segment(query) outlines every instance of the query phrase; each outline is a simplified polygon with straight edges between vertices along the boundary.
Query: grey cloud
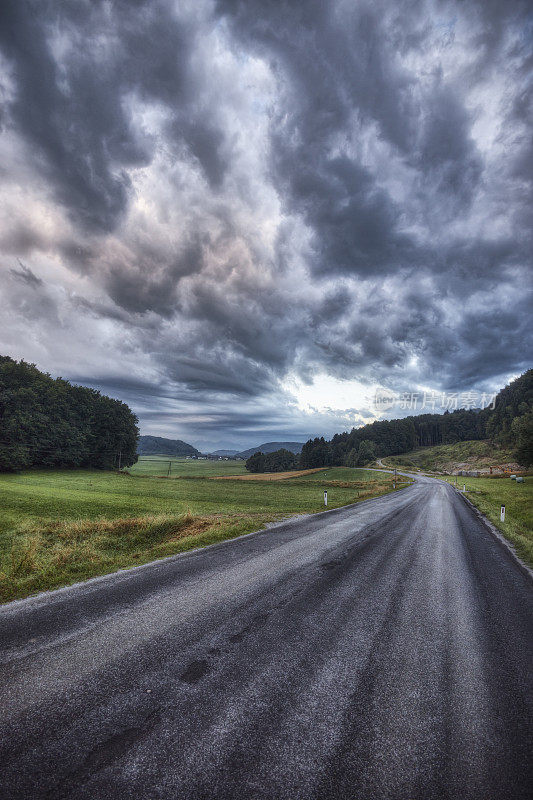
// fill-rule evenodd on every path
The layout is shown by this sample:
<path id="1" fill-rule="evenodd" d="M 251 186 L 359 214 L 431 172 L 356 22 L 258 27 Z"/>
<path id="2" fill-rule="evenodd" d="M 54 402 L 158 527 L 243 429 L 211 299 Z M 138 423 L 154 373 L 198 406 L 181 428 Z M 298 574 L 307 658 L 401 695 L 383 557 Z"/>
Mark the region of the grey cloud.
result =
<path id="1" fill-rule="evenodd" d="M 8 272 L 11 282 L 4 287 L 3 298 L 5 305 L 3 309 L 3 316 L 4 326 L 10 317 L 16 316 L 21 323 L 24 336 L 38 335 L 41 325 L 49 325 L 56 326 L 58 334 L 61 326 L 59 310 L 57 301 L 50 292 L 48 287 L 41 278 L 34 274 L 32 270 L 21 263 L 20 269 L 12 269 Z"/>
<path id="2" fill-rule="evenodd" d="M 360 275 L 383 273 L 427 260 L 427 253 L 412 236 L 403 231 L 402 210 L 368 168 L 345 147 L 355 132 L 375 120 L 382 135 L 406 162 L 416 164 L 423 182 L 430 181 L 432 189 L 453 198 L 462 205 L 471 197 L 482 168 L 468 133 L 468 117 L 457 98 L 440 88 L 441 102 L 431 90 L 419 109 L 412 96 L 413 77 L 400 67 L 390 46 L 390 30 L 386 29 L 378 11 L 363 5 L 352 13 L 328 13 L 324 4 L 308 3 L 293 7 L 285 4 L 223 3 L 222 9 L 232 16 L 237 33 L 262 52 L 271 53 L 285 68 L 283 87 L 286 97 L 273 126 L 272 172 L 289 211 L 301 213 L 314 235 L 312 268 L 317 275 L 336 272 Z M 346 152 L 331 156 L 331 151 L 342 147 Z M 291 28 L 290 42 L 284 33 Z"/>
<path id="3" fill-rule="evenodd" d="M 313 244 L 314 258 L 313 269 L 318 274 L 335 272 L 365 275 L 391 271 L 394 267 L 403 266 L 409 257 L 411 261 L 418 260 L 415 244 L 410 238 L 397 230 L 400 213 L 384 191 L 375 186 L 369 172 L 345 157 L 322 161 L 321 168 L 293 160 L 294 154 L 287 154 L 279 171 L 292 182 L 290 187 L 295 209 L 302 211 L 315 236 Z"/>
<path id="4" fill-rule="evenodd" d="M 15 253 L 21 256 L 30 255 L 33 251 L 45 248 L 46 246 L 45 240 L 39 232 L 30 226 L 16 221 L 0 238 L 0 246 L 3 253 Z"/>
<path id="5" fill-rule="evenodd" d="M 170 317 L 174 314 L 178 302 L 177 293 L 179 283 L 182 278 L 201 270 L 203 255 L 201 243 L 197 241 L 186 244 L 180 251 L 171 255 L 167 253 L 157 254 L 157 247 L 153 253 L 140 246 L 134 262 L 118 261 L 111 266 L 106 279 L 106 287 L 109 295 L 117 305 L 128 311 L 142 314 L 152 310 L 162 317 Z"/>
<path id="6" fill-rule="evenodd" d="M 185 120 L 174 124 L 174 128 L 182 136 L 189 147 L 191 152 L 199 161 L 208 181 L 212 188 L 218 188 L 222 182 L 227 166 L 221 151 L 224 140 L 222 132 L 217 128 L 205 121 L 197 121 L 190 123 Z"/>

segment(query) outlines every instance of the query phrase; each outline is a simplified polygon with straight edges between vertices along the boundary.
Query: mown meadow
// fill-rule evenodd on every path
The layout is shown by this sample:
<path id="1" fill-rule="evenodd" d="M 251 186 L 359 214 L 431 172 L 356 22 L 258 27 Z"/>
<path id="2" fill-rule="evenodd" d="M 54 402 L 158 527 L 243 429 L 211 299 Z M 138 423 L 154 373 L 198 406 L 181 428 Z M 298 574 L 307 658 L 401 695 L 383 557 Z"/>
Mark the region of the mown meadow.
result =
<path id="1" fill-rule="evenodd" d="M 183 461 L 177 468 L 182 475 L 164 478 L 141 474 L 82 470 L 39 470 L 0 475 L 0 603 L 57 587 L 234 537 L 259 529 L 267 523 L 300 513 L 313 513 L 323 510 L 323 490 L 328 489 L 328 508 L 334 508 L 383 494 L 392 490 L 391 475 L 359 469 L 335 468 L 278 481 L 227 479 L 228 462 Z"/>

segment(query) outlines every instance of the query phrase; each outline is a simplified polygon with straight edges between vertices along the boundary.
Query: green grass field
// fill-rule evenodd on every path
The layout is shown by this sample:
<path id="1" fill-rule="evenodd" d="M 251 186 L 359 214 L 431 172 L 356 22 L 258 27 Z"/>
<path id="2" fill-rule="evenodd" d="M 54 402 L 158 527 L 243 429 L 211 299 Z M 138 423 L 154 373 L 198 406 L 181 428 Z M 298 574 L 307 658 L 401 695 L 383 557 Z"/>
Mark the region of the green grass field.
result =
<path id="1" fill-rule="evenodd" d="M 380 475 L 377 471 L 359 468 L 339 467 L 332 467 L 298 477 L 297 481 L 305 481 L 322 483 L 325 481 L 344 482 L 348 482 L 356 480 L 370 481 L 383 479 L 385 475 Z M 388 479 L 392 479 L 390 475 Z"/>
<path id="2" fill-rule="evenodd" d="M 450 472 L 457 469 L 472 470 L 488 470 L 489 467 L 501 464 L 514 463 L 515 460 L 510 450 L 495 446 L 488 439 L 478 441 L 467 441 L 431 447 L 422 447 L 408 453 L 387 457 L 382 460 L 385 465 L 432 471 Z"/>
<path id="3" fill-rule="evenodd" d="M 323 489 L 328 488 L 328 508 L 334 508 L 391 491 L 391 477 L 365 470 L 340 468 L 277 482 L 230 480 L 211 480 L 213 467 L 224 467 L 230 462 L 199 462 L 190 460 L 181 465 L 182 477 L 163 478 L 96 471 L 34 471 L 0 475 L 0 601 L 6 601 L 155 559 L 259 529 L 268 522 L 299 513 L 312 513 L 323 510 Z M 203 464 L 205 473 L 193 474 Z"/>
<path id="4" fill-rule="evenodd" d="M 220 461 L 164 457 L 164 454 L 154 456 L 141 456 L 137 463 L 126 470 L 133 475 L 167 476 L 170 462 L 170 477 L 182 476 L 205 477 L 247 474 L 244 461 L 240 460 Z"/>
<path id="5" fill-rule="evenodd" d="M 517 483 L 508 477 L 496 478 L 465 478 L 457 477 L 457 484 L 460 489 L 466 484 L 467 490 L 467 496 L 502 532 L 505 536 L 514 546 L 518 555 L 533 567 L 533 477 L 526 477 L 523 483 Z M 500 508 L 502 504 L 506 506 L 505 522 L 500 522 Z M 444 480 L 455 484 L 455 478 L 445 476 Z"/>

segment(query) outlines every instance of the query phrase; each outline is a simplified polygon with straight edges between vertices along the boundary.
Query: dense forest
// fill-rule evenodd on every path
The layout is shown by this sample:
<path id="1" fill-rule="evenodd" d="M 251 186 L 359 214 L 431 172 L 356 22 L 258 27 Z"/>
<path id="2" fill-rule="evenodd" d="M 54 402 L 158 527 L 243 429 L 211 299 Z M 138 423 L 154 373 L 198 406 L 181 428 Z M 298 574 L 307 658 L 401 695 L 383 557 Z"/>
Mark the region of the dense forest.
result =
<path id="1" fill-rule="evenodd" d="M 286 449 L 282 448 L 278 450 L 270 453 L 257 452 L 248 458 L 245 465 L 247 470 L 254 473 L 275 472 L 282 472 L 297 469 L 299 462 L 299 456 Z"/>
<path id="2" fill-rule="evenodd" d="M 518 463 L 527 467 L 533 465 L 533 368 L 525 373 L 499 392 L 496 398 L 494 409 L 448 411 L 443 414 L 426 414 L 387 421 L 379 421 L 335 435 L 329 442 L 322 438 L 311 439 L 304 445 L 300 458 L 300 467 L 305 468 L 334 465 L 360 466 L 376 458 L 407 452 L 419 446 L 428 446 L 489 438 L 514 450 Z"/>
<path id="3" fill-rule="evenodd" d="M 40 371 L 33 365 L 22 361 L 18 362 L 6 356 L 0 356 L 0 470 L 4 471 L 32 467 L 94 467 L 104 469 L 134 464 L 137 459 L 136 451 L 138 436 L 137 418 L 126 404 L 102 395 L 96 390 L 72 384 L 61 378 L 55 379 Z"/>
<path id="4" fill-rule="evenodd" d="M 533 465 L 533 370 L 532 368 L 499 392 L 494 411 L 487 419 L 487 436 L 500 444 L 510 446 L 514 449 L 517 462 L 527 467 Z"/>

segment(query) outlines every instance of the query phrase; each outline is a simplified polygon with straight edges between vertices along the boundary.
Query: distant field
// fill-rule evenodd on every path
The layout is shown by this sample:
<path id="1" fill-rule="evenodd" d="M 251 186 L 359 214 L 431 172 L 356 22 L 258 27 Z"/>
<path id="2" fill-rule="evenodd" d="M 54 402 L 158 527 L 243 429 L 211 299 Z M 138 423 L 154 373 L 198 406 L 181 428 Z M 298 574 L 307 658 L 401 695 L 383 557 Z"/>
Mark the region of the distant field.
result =
<path id="1" fill-rule="evenodd" d="M 392 476 L 387 473 L 380 474 L 378 471 L 360 468 L 335 467 L 325 468 L 315 471 L 311 474 L 307 474 L 304 478 L 310 481 L 341 481 L 341 482 L 357 480 L 358 481 L 373 481 L 392 480 Z"/>
<path id="2" fill-rule="evenodd" d="M 156 455 L 152 456 L 141 456 L 139 462 L 126 470 L 133 475 L 167 476 L 170 462 L 170 477 L 180 476 L 203 477 L 249 474 L 245 468 L 245 462 L 241 460 L 220 461 L 165 457 L 164 455 Z"/>
<path id="3" fill-rule="evenodd" d="M 245 474 L 239 475 L 234 474 L 230 475 L 216 476 L 212 478 L 215 480 L 229 480 L 252 481 L 277 481 L 286 480 L 294 478 L 298 478 L 323 470 L 313 469 L 308 470 L 294 470 L 283 472 L 276 472 L 254 473 L 246 471 Z"/>
<path id="4" fill-rule="evenodd" d="M 0 475 L 0 602 L 88 578 L 229 538 L 261 528 L 265 523 L 298 513 L 312 513 L 323 510 L 323 488 L 328 488 L 328 508 L 334 508 L 391 491 L 390 476 L 364 470 L 336 468 L 283 481 L 204 480 L 213 476 L 212 469 L 232 462 L 185 461 L 178 469 L 203 469 L 201 475 L 165 478 L 94 471 L 35 471 Z"/>
<path id="5" fill-rule="evenodd" d="M 467 441 L 450 444 L 419 448 L 411 452 L 395 456 L 390 456 L 383 459 L 384 465 L 401 466 L 424 470 L 446 472 L 461 470 L 488 470 L 490 466 L 494 466 L 514 463 L 514 459 L 510 450 L 494 446 L 487 440 Z"/>
<path id="6" fill-rule="evenodd" d="M 517 483 L 509 478 L 459 478 L 457 485 L 461 488 L 465 483 L 468 491 L 466 496 L 498 527 L 515 547 L 518 554 L 533 567 L 533 477 L 526 477 L 523 483 Z M 500 505 L 506 505 L 506 515 L 504 524 L 500 522 Z M 455 478 L 447 477 L 443 479 L 455 484 Z"/>

